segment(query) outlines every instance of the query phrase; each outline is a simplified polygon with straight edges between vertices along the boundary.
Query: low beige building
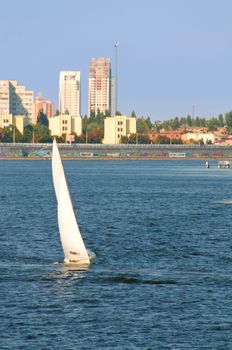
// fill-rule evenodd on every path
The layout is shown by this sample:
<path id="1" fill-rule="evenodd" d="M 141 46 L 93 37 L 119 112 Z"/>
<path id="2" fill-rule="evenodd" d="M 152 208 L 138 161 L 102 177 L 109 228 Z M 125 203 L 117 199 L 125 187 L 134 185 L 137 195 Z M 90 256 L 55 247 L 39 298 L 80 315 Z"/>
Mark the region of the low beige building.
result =
<path id="1" fill-rule="evenodd" d="M 61 136 L 64 134 L 67 136 L 75 132 L 78 136 L 82 134 L 82 118 L 79 116 L 74 116 L 66 114 L 62 115 L 60 115 L 49 118 L 49 127 L 52 136 Z"/>
<path id="2" fill-rule="evenodd" d="M 14 123 L 14 124 L 19 131 L 23 136 L 24 133 L 24 129 L 27 125 L 31 124 L 31 118 L 24 116 L 23 116 L 19 115 L 21 116 L 15 116 L 13 117 Z"/>
<path id="3" fill-rule="evenodd" d="M 13 124 L 13 115 L 11 114 L 6 113 L 2 113 L 1 115 L 0 113 L 0 128 L 3 128 L 8 127 Z"/>
<path id="4" fill-rule="evenodd" d="M 187 134 L 183 134 L 181 138 L 185 143 L 191 143 L 192 141 L 196 142 L 200 142 L 202 140 L 205 144 L 210 141 L 210 142 L 214 143 L 215 141 L 215 135 L 212 133 L 185 133 Z"/>
<path id="5" fill-rule="evenodd" d="M 6 114 L 0 114 L 0 128 L 10 127 L 8 126 L 13 125 L 19 130 L 19 131 L 22 135 L 24 133 L 24 129 L 27 125 L 31 124 L 31 118 L 30 118 L 26 116 L 19 115 L 18 117 L 17 115 L 13 116 L 12 114 L 8 114 L 4 113 Z"/>
<path id="6" fill-rule="evenodd" d="M 120 144 L 122 136 L 128 136 L 131 134 L 135 134 L 136 132 L 136 118 L 129 117 L 125 116 L 115 116 L 113 117 L 107 117 L 104 121 L 104 136 L 103 143 L 106 144 Z"/>

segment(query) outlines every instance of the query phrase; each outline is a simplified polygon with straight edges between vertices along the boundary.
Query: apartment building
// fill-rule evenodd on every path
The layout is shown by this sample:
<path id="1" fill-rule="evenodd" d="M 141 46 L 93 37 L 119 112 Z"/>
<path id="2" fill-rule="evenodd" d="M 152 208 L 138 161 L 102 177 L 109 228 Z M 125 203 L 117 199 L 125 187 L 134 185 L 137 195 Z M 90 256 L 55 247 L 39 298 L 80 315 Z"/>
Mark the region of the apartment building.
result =
<path id="1" fill-rule="evenodd" d="M 88 116 L 90 116 L 92 111 L 96 114 L 100 112 L 106 113 L 106 111 L 111 112 L 111 64 L 109 58 L 92 58 L 90 64 L 89 71 L 88 104 Z"/>
<path id="2" fill-rule="evenodd" d="M 60 114 L 69 114 L 73 116 L 80 116 L 81 114 L 81 99 L 80 101 L 81 94 L 80 71 L 61 71 L 60 73 L 59 86 L 59 108 Z"/>
<path id="3" fill-rule="evenodd" d="M 120 144 L 122 136 L 128 136 L 131 134 L 135 134 L 136 132 L 136 118 L 129 117 L 125 116 L 116 116 L 112 117 L 109 117 L 105 118 L 104 123 L 104 136 L 103 143 L 106 144 Z"/>
<path id="4" fill-rule="evenodd" d="M 32 118 L 33 116 L 34 107 L 33 103 L 34 99 L 34 92 L 30 90 L 27 90 L 25 86 L 21 85 L 20 86 L 16 80 L 0 80 L 0 114 L 7 114 L 20 115 Z"/>
<path id="5" fill-rule="evenodd" d="M 82 134 L 82 118 L 79 116 L 74 116 L 67 114 L 62 114 L 64 115 L 60 115 L 49 118 L 49 127 L 52 136 L 61 136 L 64 134 L 67 136 L 75 132 L 78 136 Z"/>
<path id="6" fill-rule="evenodd" d="M 33 122 L 36 122 L 37 120 L 38 115 L 40 112 L 41 111 L 45 114 L 46 114 L 48 118 L 50 118 L 54 116 L 54 104 L 52 101 L 48 101 L 43 97 L 41 92 L 40 91 L 38 95 L 35 99 L 34 104 L 34 109 Z"/>

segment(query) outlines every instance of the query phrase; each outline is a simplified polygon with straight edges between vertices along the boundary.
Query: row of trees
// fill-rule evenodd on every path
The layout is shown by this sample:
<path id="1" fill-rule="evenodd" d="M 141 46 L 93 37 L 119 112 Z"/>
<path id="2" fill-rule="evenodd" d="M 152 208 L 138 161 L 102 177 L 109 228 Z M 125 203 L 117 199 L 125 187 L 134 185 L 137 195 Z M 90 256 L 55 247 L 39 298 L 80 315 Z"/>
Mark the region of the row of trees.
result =
<path id="1" fill-rule="evenodd" d="M 224 115 L 220 114 L 219 113 L 218 117 L 211 117 L 210 119 L 202 118 L 198 117 L 194 118 L 189 115 L 186 117 L 176 117 L 172 119 L 164 121 L 155 121 L 153 124 L 153 128 L 155 131 L 159 131 L 162 129 L 168 130 L 173 129 L 177 129 L 183 127 L 185 128 L 190 127 L 204 127 L 211 131 L 217 130 L 218 128 L 223 127 L 232 128 L 232 110 Z"/>
<path id="2" fill-rule="evenodd" d="M 0 142 L 10 142 L 14 141 L 16 142 L 31 143 L 35 142 L 36 143 L 47 143 L 52 142 L 52 138 L 49 131 L 48 127 L 41 124 L 38 124 L 33 126 L 29 125 L 24 128 L 24 132 L 23 136 L 15 126 L 11 125 L 9 127 L 1 128 L 0 129 Z"/>
<path id="3" fill-rule="evenodd" d="M 28 143 L 51 143 L 53 140 L 53 138 L 48 127 L 42 124 L 37 124 L 35 125 L 29 125 L 24 128 L 24 134 L 22 135 L 16 127 L 12 125 L 4 128 L 0 128 L 0 142 L 4 142 L 9 143 L 7 142 Z M 82 135 L 78 136 L 73 132 L 74 138 L 74 142 L 79 143 L 101 143 L 103 138 L 103 131 L 97 128 L 90 130 L 85 130 Z M 66 136 L 65 134 L 60 137 L 56 137 L 57 142 L 64 143 L 66 142 Z"/>
<path id="4" fill-rule="evenodd" d="M 149 135 L 143 134 L 132 134 L 129 136 L 123 136 L 121 139 L 121 143 L 124 144 L 149 144 L 151 143 L 151 139 L 150 139 Z M 169 143 L 176 144 L 183 144 L 183 142 L 181 139 L 171 140 L 170 139 L 170 138 L 165 136 L 159 135 L 156 139 L 152 141 L 153 144 L 171 144 Z"/>
<path id="5" fill-rule="evenodd" d="M 150 118 L 137 117 L 135 112 L 133 111 L 130 116 L 137 119 L 137 134 L 133 134 L 128 137 L 127 136 L 123 136 L 120 143 L 151 143 L 150 136 L 151 133 L 158 132 L 162 129 L 167 130 L 171 130 L 180 128 L 197 127 L 204 127 L 211 131 L 215 130 L 220 127 L 227 127 L 229 131 L 232 127 L 232 111 L 225 114 L 225 117 L 221 114 L 217 117 L 213 117 L 207 120 L 207 119 L 198 117 L 194 118 L 188 115 L 187 117 L 178 117 L 169 120 L 152 122 Z M 25 127 L 23 136 L 14 125 L 4 128 L 0 128 L 0 142 L 24 142 L 47 143 L 52 142 L 52 137 L 48 127 L 49 123 L 47 117 L 41 110 L 38 116 L 36 125 L 29 125 Z M 90 117 L 84 116 L 83 119 L 83 131 L 82 135 L 78 136 L 74 133 L 74 142 L 79 143 L 102 143 L 104 135 L 104 119 L 109 115 L 98 112 L 98 114 L 92 113 Z M 159 136 L 155 142 L 158 143 L 169 143 L 170 141 L 169 137 Z M 66 136 L 64 135 L 57 138 L 57 142 L 66 142 Z M 176 141 L 172 140 L 172 142 L 181 142 L 180 140 Z M 121 113 L 117 111 L 117 115 L 121 115 Z"/>

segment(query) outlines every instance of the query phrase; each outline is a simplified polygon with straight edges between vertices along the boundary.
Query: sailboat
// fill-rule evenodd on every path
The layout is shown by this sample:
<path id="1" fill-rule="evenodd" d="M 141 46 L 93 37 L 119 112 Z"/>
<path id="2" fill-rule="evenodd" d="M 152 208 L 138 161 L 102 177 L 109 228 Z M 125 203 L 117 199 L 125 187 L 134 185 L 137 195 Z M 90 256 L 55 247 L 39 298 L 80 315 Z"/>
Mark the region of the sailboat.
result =
<path id="1" fill-rule="evenodd" d="M 60 234 L 61 243 L 63 248 L 64 254 L 64 264 L 74 264 L 81 268 L 84 268 L 89 266 L 92 259 L 91 253 L 87 251 L 81 235 L 75 215 L 69 191 L 66 179 L 57 144 L 55 139 L 53 140 L 52 157 L 52 170 L 54 187 L 57 201 L 58 223 Z"/>

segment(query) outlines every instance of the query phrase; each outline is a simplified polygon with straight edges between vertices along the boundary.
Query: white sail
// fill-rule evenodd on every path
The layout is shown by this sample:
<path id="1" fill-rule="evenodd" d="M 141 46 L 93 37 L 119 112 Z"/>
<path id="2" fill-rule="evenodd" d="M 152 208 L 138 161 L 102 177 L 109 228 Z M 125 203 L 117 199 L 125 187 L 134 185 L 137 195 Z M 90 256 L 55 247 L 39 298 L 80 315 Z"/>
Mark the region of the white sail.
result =
<path id="1" fill-rule="evenodd" d="M 58 210 L 58 222 L 60 234 L 61 241 L 64 253 L 65 262 L 70 263 L 74 263 L 80 265 L 89 265 L 90 259 L 87 251 L 81 236 L 79 228 L 76 219 L 64 172 L 64 171 L 60 156 L 55 138 L 53 142 L 52 161 L 52 169 L 54 186 L 57 200 Z"/>

